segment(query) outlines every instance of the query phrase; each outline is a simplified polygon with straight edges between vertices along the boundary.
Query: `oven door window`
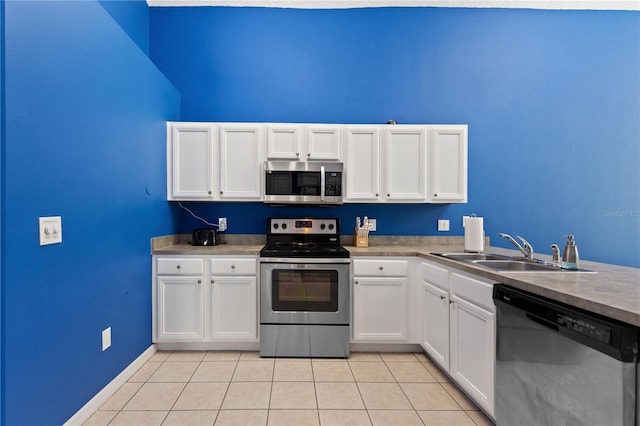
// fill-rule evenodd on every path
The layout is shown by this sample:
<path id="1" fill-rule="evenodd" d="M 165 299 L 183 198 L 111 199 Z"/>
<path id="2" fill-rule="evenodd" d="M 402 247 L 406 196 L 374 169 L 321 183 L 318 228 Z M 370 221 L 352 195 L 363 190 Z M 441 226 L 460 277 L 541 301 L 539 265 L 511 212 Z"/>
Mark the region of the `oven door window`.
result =
<path id="1" fill-rule="evenodd" d="M 273 270 L 272 275 L 272 310 L 277 311 L 338 312 L 338 271 L 334 270 Z"/>

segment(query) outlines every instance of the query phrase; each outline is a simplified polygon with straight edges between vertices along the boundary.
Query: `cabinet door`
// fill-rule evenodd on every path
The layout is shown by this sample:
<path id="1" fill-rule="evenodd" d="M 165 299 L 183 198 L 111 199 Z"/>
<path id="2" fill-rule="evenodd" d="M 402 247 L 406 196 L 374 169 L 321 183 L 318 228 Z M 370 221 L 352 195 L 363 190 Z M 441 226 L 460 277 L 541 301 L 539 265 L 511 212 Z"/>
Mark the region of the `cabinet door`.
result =
<path id="1" fill-rule="evenodd" d="M 450 342 L 449 329 L 449 293 L 423 280 L 422 285 L 422 336 L 421 345 L 442 368 L 449 371 L 449 346 Z"/>
<path id="2" fill-rule="evenodd" d="M 214 276 L 211 280 L 211 298 L 210 302 L 211 310 L 211 339 L 218 341 L 236 341 L 240 340 L 253 341 L 257 340 L 257 280 L 256 276 L 246 277 L 226 277 Z"/>
<path id="3" fill-rule="evenodd" d="M 269 125 L 267 128 L 267 158 L 275 160 L 301 160 L 301 133 L 299 127 L 275 126 Z"/>
<path id="4" fill-rule="evenodd" d="M 450 372 L 457 383 L 467 391 L 474 400 L 492 415 L 494 414 L 494 382 L 495 360 L 495 314 L 465 300 L 458 297 L 452 294 L 450 333 L 451 337 L 451 367 Z"/>
<path id="5" fill-rule="evenodd" d="M 168 148 L 167 152 L 168 166 L 168 200 L 213 200 L 213 161 L 213 126 L 194 123 L 188 123 L 180 124 L 168 123 Z"/>
<path id="6" fill-rule="evenodd" d="M 354 340 L 389 341 L 402 341 L 407 340 L 408 331 L 408 316 L 407 279 L 403 277 L 391 278 L 384 278 L 354 277 L 354 319 L 353 323 L 354 335 Z"/>
<path id="7" fill-rule="evenodd" d="M 340 127 L 332 126 L 320 126 L 314 125 L 307 128 L 307 160 L 340 160 L 340 155 L 341 151 L 340 144 Z"/>
<path id="8" fill-rule="evenodd" d="M 220 200 L 256 201 L 262 199 L 261 182 L 262 171 L 261 162 L 261 134 L 259 126 L 241 125 L 232 125 L 226 124 L 220 127 Z"/>
<path id="9" fill-rule="evenodd" d="M 346 186 L 346 192 L 345 201 L 350 202 L 369 202 L 379 200 L 380 188 L 380 177 L 379 173 L 380 165 L 379 159 L 380 151 L 379 129 L 375 128 L 347 128 L 345 134 L 346 153 L 345 164 Z"/>
<path id="10" fill-rule="evenodd" d="M 426 201 L 426 158 L 426 127 L 411 127 L 407 128 L 403 126 L 402 128 L 385 130 L 384 155 L 385 189 L 385 201 L 390 202 L 407 202 Z"/>
<path id="11" fill-rule="evenodd" d="M 456 126 L 454 127 L 437 127 L 431 129 L 431 162 L 430 166 L 431 174 L 431 202 L 437 203 L 462 202 L 467 202 L 467 126 Z"/>
<path id="12" fill-rule="evenodd" d="M 157 341 L 201 341 L 203 337 L 203 330 L 204 320 L 203 316 L 202 277 L 166 276 L 158 276 L 157 281 Z"/>

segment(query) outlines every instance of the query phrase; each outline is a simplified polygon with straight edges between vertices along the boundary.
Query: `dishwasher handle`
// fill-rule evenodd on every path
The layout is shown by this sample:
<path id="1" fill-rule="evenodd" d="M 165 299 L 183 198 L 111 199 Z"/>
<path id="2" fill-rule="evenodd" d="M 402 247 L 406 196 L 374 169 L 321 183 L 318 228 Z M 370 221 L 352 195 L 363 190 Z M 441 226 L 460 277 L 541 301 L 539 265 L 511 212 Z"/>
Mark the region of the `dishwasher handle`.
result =
<path id="1" fill-rule="evenodd" d="M 520 314 L 573 340 L 581 343 L 624 362 L 638 362 L 639 353 L 640 328 L 571 306 L 537 295 L 502 284 L 496 284 L 493 290 L 493 298 L 496 305 L 498 318 L 498 327 L 500 323 L 502 306 L 510 306 L 520 311 Z"/>
<path id="2" fill-rule="evenodd" d="M 545 320 L 544 319 L 531 314 L 532 313 L 525 313 L 525 314 L 528 319 L 548 328 L 549 328 L 557 332 L 559 332 L 559 328 L 560 327 L 555 324 Z"/>

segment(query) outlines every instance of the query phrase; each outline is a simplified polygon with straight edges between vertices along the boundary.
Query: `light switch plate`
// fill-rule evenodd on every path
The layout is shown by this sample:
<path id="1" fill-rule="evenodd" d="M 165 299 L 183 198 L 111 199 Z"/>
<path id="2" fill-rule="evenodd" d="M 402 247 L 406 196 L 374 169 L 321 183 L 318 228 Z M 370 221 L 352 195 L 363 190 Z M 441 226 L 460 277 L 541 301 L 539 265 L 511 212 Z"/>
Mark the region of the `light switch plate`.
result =
<path id="1" fill-rule="evenodd" d="M 111 327 L 108 327 L 102 331 L 102 351 L 104 351 L 110 347 L 111 345 Z"/>
<path id="2" fill-rule="evenodd" d="M 39 217 L 39 230 L 40 246 L 45 245 L 61 243 L 62 241 L 62 235 L 61 216 L 55 216 L 51 217 Z"/>
<path id="3" fill-rule="evenodd" d="M 438 220 L 438 231 L 449 231 L 450 228 L 449 227 L 450 225 L 449 220 Z"/>

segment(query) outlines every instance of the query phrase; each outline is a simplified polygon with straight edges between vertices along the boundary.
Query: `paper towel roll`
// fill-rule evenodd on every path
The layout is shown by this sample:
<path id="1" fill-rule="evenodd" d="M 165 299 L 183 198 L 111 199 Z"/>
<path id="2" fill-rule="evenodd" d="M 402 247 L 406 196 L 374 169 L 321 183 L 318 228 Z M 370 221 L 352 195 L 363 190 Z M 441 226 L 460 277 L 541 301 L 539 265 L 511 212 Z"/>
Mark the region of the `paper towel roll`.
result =
<path id="1" fill-rule="evenodd" d="M 464 235 L 465 243 L 465 251 L 470 252 L 480 252 L 484 251 L 484 240 L 483 217 L 470 217 L 466 219 Z"/>

